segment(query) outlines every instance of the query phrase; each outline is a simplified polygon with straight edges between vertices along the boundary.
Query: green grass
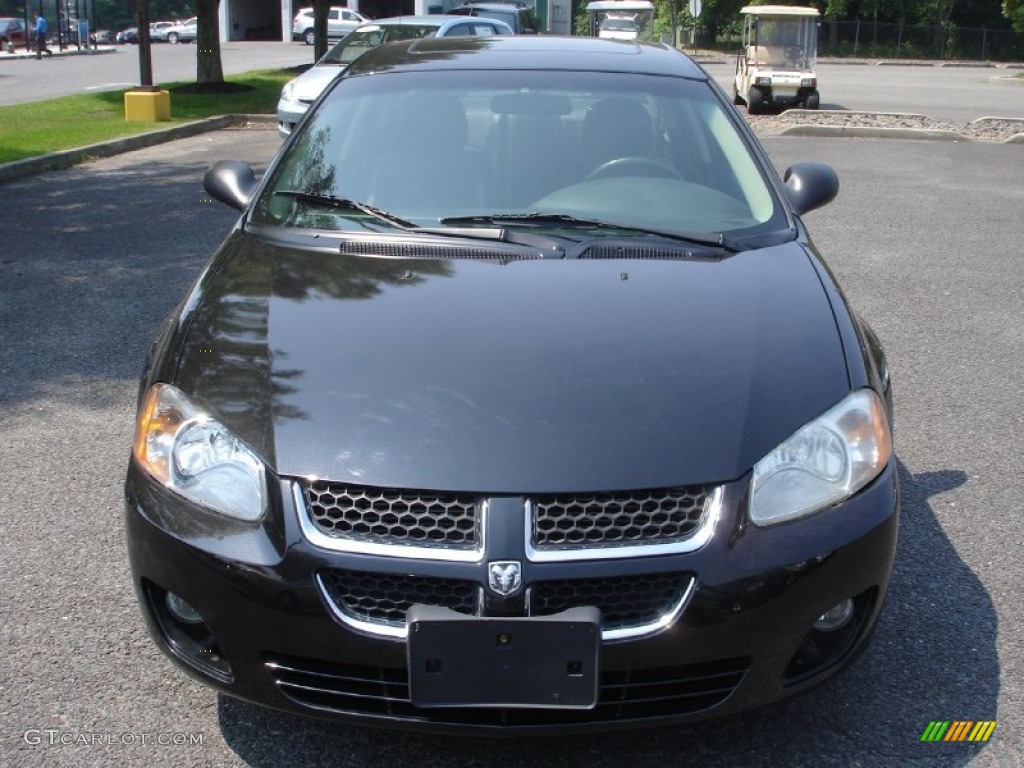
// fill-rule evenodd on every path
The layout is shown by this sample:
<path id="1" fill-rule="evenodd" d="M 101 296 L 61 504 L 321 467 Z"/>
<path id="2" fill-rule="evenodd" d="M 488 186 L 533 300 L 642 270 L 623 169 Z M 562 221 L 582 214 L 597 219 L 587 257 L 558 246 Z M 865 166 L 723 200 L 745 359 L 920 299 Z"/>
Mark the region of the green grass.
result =
<path id="1" fill-rule="evenodd" d="M 189 92 L 196 88 L 195 83 L 167 83 L 160 86 L 171 92 L 171 120 L 167 122 L 129 122 L 125 120 L 123 90 L 76 95 L 37 102 L 0 107 L 0 163 L 8 162 L 155 130 L 203 118 L 232 113 L 273 114 L 283 85 L 296 74 L 294 70 L 263 70 L 227 77 L 225 81 L 233 87 L 229 92 L 213 93 Z"/>

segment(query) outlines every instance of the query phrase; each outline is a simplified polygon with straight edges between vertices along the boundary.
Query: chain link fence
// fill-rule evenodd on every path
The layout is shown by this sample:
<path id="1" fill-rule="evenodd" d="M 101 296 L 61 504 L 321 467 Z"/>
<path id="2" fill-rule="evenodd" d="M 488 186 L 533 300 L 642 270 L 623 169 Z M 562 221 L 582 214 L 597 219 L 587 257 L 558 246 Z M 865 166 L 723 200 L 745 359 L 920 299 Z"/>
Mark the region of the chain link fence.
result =
<path id="1" fill-rule="evenodd" d="M 953 24 L 941 25 L 918 25 L 875 22 L 868 20 L 833 22 L 826 19 L 821 24 L 819 35 L 819 56 L 881 58 L 1000 61 L 1024 61 L 1024 36 L 1010 31 L 960 27 Z"/>

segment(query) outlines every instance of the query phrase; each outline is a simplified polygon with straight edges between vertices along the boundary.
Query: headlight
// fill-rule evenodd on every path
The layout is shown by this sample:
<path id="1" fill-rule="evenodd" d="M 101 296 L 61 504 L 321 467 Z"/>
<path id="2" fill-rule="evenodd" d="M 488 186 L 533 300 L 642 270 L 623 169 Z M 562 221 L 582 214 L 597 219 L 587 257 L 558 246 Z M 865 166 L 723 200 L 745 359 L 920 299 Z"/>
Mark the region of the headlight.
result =
<path id="1" fill-rule="evenodd" d="M 293 94 L 297 78 L 294 78 L 285 84 L 282 90 L 281 100 L 286 101 L 294 101 Z"/>
<path id="2" fill-rule="evenodd" d="M 816 78 L 805 78 L 801 80 L 801 87 L 816 87 Z"/>
<path id="3" fill-rule="evenodd" d="M 878 395 L 873 390 L 860 390 L 851 394 L 833 408 L 801 429 L 756 464 L 754 468 L 749 506 L 749 518 L 757 525 L 769 525 L 805 516 L 849 497 L 867 484 L 879 474 L 892 456 L 892 444 L 885 409 Z"/>
<path id="4" fill-rule="evenodd" d="M 224 426 L 196 406 L 175 386 L 155 383 L 146 393 L 138 419 L 133 451 L 135 458 L 146 471 L 165 486 L 194 502 L 231 517 L 247 521 L 258 521 L 265 513 L 267 496 L 264 465 L 256 455 Z"/>
<path id="5" fill-rule="evenodd" d="M 771 76 L 760 76 L 755 78 L 755 85 L 764 86 L 771 86 Z"/>

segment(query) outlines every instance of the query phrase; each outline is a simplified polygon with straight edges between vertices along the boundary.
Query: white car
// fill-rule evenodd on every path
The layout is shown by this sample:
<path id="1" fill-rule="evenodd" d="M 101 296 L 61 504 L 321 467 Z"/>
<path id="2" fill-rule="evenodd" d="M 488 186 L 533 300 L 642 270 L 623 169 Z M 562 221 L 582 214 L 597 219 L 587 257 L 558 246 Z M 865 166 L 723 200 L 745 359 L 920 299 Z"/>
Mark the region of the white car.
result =
<path id="1" fill-rule="evenodd" d="M 166 41 L 171 44 L 176 44 L 180 42 L 195 42 L 198 36 L 197 25 L 197 17 L 193 17 L 181 23 L 171 27 L 166 30 L 165 37 Z"/>
<path id="2" fill-rule="evenodd" d="M 156 41 L 167 42 L 167 32 L 172 28 L 177 26 L 176 22 L 170 21 L 158 21 L 150 23 L 149 28 L 151 41 Z"/>
<path id="3" fill-rule="evenodd" d="M 279 133 L 283 136 L 289 135 L 314 101 L 345 68 L 365 52 L 386 42 L 428 37 L 514 35 L 513 29 L 507 23 L 494 19 L 433 14 L 380 19 L 364 23 L 331 48 L 314 66 L 285 85 L 277 109 Z"/>
<path id="4" fill-rule="evenodd" d="M 344 7 L 333 7 L 329 9 L 327 34 L 329 39 L 339 39 L 345 36 L 359 25 L 367 21 L 365 17 L 356 12 Z M 313 45 L 315 41 L 314 26 L 314 10 L 310 8 L 301 8 L 293 19 L 292 34 L 292 40 L 302 40 L 308 45 Z"/>

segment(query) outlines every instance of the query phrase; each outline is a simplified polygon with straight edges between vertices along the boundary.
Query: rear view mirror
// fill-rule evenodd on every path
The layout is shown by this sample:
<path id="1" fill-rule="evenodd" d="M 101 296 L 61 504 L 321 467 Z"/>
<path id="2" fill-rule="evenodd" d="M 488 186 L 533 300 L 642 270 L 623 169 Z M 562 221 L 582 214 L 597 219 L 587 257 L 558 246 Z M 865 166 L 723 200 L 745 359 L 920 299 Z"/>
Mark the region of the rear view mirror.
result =
<path id="1" fill-rule="evenodd" d="M 839 181 L 836 172 L 828 165 L 817 162 L 801 162 L 793 165 L 786 170 L 783 179 L 789 199 L 798 214 L 803 214 L 828 204 L 835 198 L 839 190 Z"/>
<path id="2" fill-rule="evenodd" d="M 224 160 L 217 163 L 208 170 L 204 176 L 203 183 L 205 190 L 215 199 L 231 207 L 241 210 L 245 209 L 252 197 L 258 185 L 258 181 L 251 166 L 240 161 L 230 160 Z"/>

